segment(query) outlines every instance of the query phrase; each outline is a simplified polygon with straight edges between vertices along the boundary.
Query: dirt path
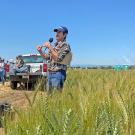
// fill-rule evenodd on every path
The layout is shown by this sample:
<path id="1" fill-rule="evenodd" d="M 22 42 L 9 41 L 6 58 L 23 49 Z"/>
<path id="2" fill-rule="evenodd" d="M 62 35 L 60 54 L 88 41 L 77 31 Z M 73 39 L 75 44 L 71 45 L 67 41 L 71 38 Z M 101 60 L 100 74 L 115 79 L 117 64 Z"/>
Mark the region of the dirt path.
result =
<path id="1" fill-rule="evenodd" d="M 3 102 L 4 101 L 9 103 L 14 106 L 25 106 L 27 101 L 26 100 L 26 96 L 25 98 L 24 92 L 28 94 L 29 97 L 32 96 L 33 91 L 21 90 L 11 90 L 8 83 L 6 84 L 4 85 L 6 86 L 2 86 L 0 83 L 0 102 Z"/>

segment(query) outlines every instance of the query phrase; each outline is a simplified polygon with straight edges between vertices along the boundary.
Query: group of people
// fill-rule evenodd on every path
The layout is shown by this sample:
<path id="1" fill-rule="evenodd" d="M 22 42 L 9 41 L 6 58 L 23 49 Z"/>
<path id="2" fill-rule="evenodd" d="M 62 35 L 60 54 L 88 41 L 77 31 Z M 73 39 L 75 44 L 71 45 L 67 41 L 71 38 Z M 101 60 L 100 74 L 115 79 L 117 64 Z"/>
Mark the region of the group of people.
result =
<path id="1" fill-rule="evenodd" d="M 6 79 L 6 75 L 7 71 L 8 70 L 8 72 L 16 74 L 17 73 L 28 72 L 28 68 L 29 67 L 25 66 L 23 59 L 21 55 L 20 55 L 16 57 L 16 62 L 15 63 L 12 61 L 8 62 L 8 60 L 6 63 L 4 59 L 0 58 L 0 83 L 2 83 L 4 85 Z M 10 64 L 10 68 L 11 69 L 7 69 L 8 67 Z"/>

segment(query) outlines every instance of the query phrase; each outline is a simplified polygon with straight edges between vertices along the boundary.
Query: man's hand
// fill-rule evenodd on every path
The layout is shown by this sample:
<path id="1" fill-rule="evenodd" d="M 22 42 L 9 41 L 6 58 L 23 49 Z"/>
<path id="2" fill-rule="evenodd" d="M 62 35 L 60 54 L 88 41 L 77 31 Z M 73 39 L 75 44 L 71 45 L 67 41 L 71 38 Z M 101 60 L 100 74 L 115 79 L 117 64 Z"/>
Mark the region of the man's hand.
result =
<path id="1" fill-rule="evenodd" d="M 37 46 L 37 49 L 40 53 L 42 50 L 42 46 Z"/>
<path id="2" fill-rule="evenodd" d="M 48 54 L 43 53 L 42 50 L 43 46 L 37 46 L 37 49 L 40 54 L 44 59 L 48 59 L 49 58 Z"/>
<path id="3" fill-rule="evenodd" d="M 53 48 L 52 47 L 50 43 L 51 42 L 45 42 L 45 44 L 43 46 L 48 48 L 49 49 Z"/>

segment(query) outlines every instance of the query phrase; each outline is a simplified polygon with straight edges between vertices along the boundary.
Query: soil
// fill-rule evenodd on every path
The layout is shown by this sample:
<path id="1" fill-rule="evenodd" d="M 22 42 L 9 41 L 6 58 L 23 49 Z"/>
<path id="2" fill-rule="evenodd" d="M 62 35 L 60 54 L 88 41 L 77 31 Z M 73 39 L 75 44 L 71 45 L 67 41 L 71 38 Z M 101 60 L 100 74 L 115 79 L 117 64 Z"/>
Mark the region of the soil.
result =
<path id="1" fill-rule="evenodd" d="M 31 98 L 33 91 L 24 90 L 20 88 L 17 89 L 19 90 L 12 90 L 9 85 L 9 83 L 7 83 L 3 86 L 4 85 L 0 84 L 0 102 L 6 102 L 11 104 L 13 106 L 18 107 L 22 106 L 21 107 L 26 105 L 27 103 L 25 102 L 27 102 L 24 92 L 28 94 L 29 98 L 30 96 Z"/>

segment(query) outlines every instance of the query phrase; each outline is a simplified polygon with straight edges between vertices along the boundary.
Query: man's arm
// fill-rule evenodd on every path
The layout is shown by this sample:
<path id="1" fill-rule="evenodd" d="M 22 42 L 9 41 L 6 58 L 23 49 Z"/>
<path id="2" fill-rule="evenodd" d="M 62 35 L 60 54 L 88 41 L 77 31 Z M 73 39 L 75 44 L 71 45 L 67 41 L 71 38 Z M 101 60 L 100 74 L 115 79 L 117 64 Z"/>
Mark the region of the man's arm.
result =
<path id="1" fill-rule="evenodd" d="M 53 60 L 57 60 L 58 56 L 58 53 L 56 49 L 54 48 L 53 47 L 50 43 L 51 42 L 46 42 L 44 45 L 45 48 L 46 46 L 49 50 L 51 55 L 51 57 Z M 50 57 L 50 56 L 49 55 L 49 57 Z"/>
<path id="2" fill-rule="evenodd" d="M 63 60 L 70 51 L 71 51 L 70 47 L 67 43 L 63 43 L 62 47 L 58 54 L 58 57 L 56 61 L 58 62 L 62 62 Z"/>
<path id="3" fill-rule="evenodd" d="M 63 43 L 62 46 L 61 50 L 59 52 L 54 48 L 53 47 L 49 42 L 46 42 L 45 45 L 50 51 L 51 55 L 51 57 L 54 61 L 61 62 L 65 57 L 71 50 L 69 45 L 67 43 Z"/>
<path id="4" fill-rule="evenodd" d="M 37 49 L 41 56 L 45 59 L 49 59 L 51 57 L 47 54 L 43 53 L 42 48 L 41 46 L 37 46 Z"/>
<path id="5" fill-rule="evenodd" d="M 51 54 L 51 58 L 56 61 L 57 60 L 59 55 L 57 50 L 55 49 L 51 46 L 49 49 Z"/>

